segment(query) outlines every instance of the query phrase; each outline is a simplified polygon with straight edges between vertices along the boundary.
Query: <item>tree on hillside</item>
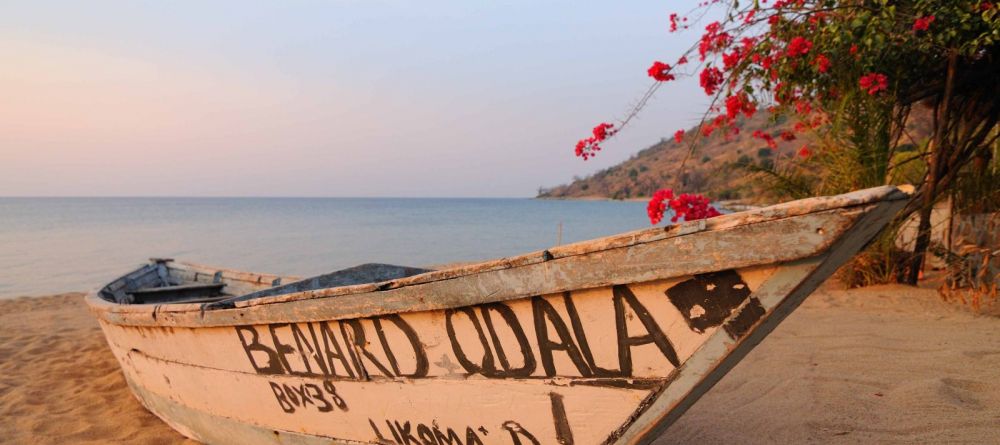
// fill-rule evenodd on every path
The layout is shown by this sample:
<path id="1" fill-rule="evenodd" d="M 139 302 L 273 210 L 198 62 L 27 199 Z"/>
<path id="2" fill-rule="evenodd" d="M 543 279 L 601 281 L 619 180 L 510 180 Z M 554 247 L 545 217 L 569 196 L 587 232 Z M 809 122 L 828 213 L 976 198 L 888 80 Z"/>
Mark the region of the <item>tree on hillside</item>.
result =
<path id="1" fill-rule="evenodd" d="M 763 108 L 777 116 L 795 120 L 793 129 L 774 133 L 759 129 L 752 134 L 773 150 L 779 141 L 794 141 L 805 131 L 821 135 L 817 146 L 800 146 L 795 164 L 776 174 L 777 162 L 755 168 L 769 170 L 788 181 L 817 194 L 835 193 L 901 181 L 900 171 L 920 170 L 918 190 L 905 213 L 919 213 L 919 229 L 906 281 L 915 284 L 930 238 L 930 213 L 935 202 L 959 186 L 968 165 L 988 159 L 999 134 L 995 129 L 1000 117 L 1000 62 L 997 50 L 1000 43 L 1000 8 L 991 2 L 978 0 L 759 0 L 750 2 L 709 0 L 686 14 L 669 14 L 668 21 L 671 32 L 695 26 L 705 28 L 700 40 L 671 63 L 656 61 L 647 69 L 654 82 L 632 110 L 617 124 L 602 123 L 576 145 L 576 154 L 586 159 L 598 153 L 602 143 L 629 124 L 659 88 L 680 76 L 698 76 L 702 90 L 714 99 L 694 137 L 679 131 L 674 138 L 686 140 L 691 154 L 697 150 L 699 138 L 716 132 L 739 133 L 738 117 L 750 117 Z M 931 110 L 930 140 L 919 145 L 907 132 L 908 116 L 920 106 Z M 700 17 L 714 16 L 713 8 L 722 12 L 723 20 L 698 24 Z"/>

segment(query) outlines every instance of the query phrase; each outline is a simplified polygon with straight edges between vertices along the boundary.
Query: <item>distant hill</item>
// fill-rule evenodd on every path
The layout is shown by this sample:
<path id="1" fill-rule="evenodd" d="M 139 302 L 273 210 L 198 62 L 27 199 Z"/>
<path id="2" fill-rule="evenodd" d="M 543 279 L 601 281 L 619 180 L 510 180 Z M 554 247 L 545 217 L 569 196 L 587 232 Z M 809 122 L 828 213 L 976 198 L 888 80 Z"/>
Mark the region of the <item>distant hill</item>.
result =
<path id="1" fill-rule="evenodd" d="M 783 130 L 791 130 L 794 121 L 780 116 L 772 121 L 768 114 L 761 112 L 752 118 L 738 123 L 740 134 L 726 136 L 721 130 L 706 138 L 699 136 L 698 146 L 687 161 L 683 181 L 676 180 L 682 162 L 689 152 L 688 138 L 695 137 L 696 128 L 688 129 L 684 141 L 678 144 L 671 138 L 666 138 L 638 152 L 626 161 L 583 178 L 575 178 L 571 183 L 539 190 L 538 198 L 575 199 L 630 199 L 650 197 L 659 188 L 672 188 L 676 192 L 695 192 L 704 194 L 715 200 L 738 200 L 748 202 L 761 202 L 767 196 L 749 171 L 735 165 L 753 163 L 758 165 L 776 162 L 784 162 L 795 157 L 802 146 L 808 144 L 812 147 L 814 140 L 811 136 L 799 134 L 797 139 L 790 141 L 778 141 L 776 150 L 769 148 L 766 142 L 752 137 L 753 130 L 760 129 L 775 134 Z M 913 121 L 929 122 L 929 113 L 921 112 L 915 114 L 907 128 L 914 127 Z M 916 132 L 926 134 L 926 125 L 918 125 Z"/>
<path id="2" fill-rule="evenodd" d="M 772 132 L 791 129 L 792 123 L 783 118 L 771 123 L 766 113 L 760 113 L 752 118 L 739 123 L 740 130 L 739 134 L 727 136 L 718 131 L 708 138 L 697 136 L 696 128 L 688 129 L 684 141 L 678 143 L 672 138 L 666 138 L 634 155 L 629 159 L 619 164 L 597 172 L 585 178 L 576 178 L 570 183 L 540 190 L 538 198 L 600 198 L 623 199 L 648 197 L 661 188 L 672 188 L 676 191 L 705 193 L 716 200 L 745 199 L 754 195 L 754 185 L 749 179 L 750 174 L 733 166 L 739 162 L 772 162 L 778 156 L 788 157 L 795 154 L 801 146 L 812 141 L 804 137 L 791 141 L 779 141 L 777 149 L 772 149 L 763 141 L 751 136 L 754 129 L 766 129 Z M 676 178 L 682 162 L 689 152 L 689 138 L 699 137 L 698 146 L 687 161 L 682 186 L 678 187 Z"/>

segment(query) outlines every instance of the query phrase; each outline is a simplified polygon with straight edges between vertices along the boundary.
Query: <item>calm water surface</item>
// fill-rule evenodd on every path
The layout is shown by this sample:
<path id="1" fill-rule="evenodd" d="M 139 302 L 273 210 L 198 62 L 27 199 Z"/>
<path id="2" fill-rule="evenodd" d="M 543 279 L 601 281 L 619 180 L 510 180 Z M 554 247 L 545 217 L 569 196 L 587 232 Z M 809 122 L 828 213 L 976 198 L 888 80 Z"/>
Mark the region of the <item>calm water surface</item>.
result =
<path id="1" fill-rule="evenodd" d="M 643 202 L 559 201 L 520 199 L 289 198 L 0 198 L 0 298 L 85 290 L 97 287 L 152 257 L 169 257 L 234 269 L 306 276 L 319 274 L 367 262 L 379 262 L 418 266 L 509 256 L 550 247 L 557 243 L 557 227 L 562 222 L 564 243 L 578 241 L 648 227 Z"/>

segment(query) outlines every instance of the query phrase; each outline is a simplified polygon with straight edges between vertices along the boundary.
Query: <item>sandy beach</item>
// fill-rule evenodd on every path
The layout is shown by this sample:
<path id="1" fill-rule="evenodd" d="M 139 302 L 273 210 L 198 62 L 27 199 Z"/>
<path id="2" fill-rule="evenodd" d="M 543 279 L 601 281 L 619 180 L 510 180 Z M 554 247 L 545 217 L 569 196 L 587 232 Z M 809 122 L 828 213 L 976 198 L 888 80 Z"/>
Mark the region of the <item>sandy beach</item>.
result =
<path id="1" fill-rule="evenodd" d="M 996 443 L 1000 414 L 1000 318 L 976 315 L 942 302 L 935 291 L 897 286 L 880 286 L 843 292 L 830 283 L 812 297 L 655 443 Z M 192 444 L 147 411 L 131 395 L 97 325 L 83 304 L 82 294 L 76 293 L 0 301 L 0 443 L 19 444 L 79 443 Z"/>

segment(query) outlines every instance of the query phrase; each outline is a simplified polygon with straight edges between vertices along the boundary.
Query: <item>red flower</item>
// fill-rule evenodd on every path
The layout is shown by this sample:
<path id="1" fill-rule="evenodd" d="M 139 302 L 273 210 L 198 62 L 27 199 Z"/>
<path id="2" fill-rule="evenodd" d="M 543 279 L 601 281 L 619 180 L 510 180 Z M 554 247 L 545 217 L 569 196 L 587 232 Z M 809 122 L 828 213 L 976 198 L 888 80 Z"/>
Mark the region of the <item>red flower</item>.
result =
<path id="1" fill-rule="evenodd" d="M 726 115 L 729 120 L 735 119 L 738 114 L 743 113 L 748 118 L 753 116 L 756 111 L 756 105 L 750 100 L 746 93 L 741 93 L 729 96 L 725 99 L 726 111 Z"/>
<path id="2" fill-rule="evenodd" d="M 675 132 L 674 137 L 675 142 L 679 144 L 680 143 L 682 142 L 685 132 L 686 131 L 682 129 Z"/>
<path id="3" fill-rule="evenodd" d="M 706 32 L 703 34 L 699 43 L 699 50 L 700 60 L 705 60 L 706 55 L 711 52 L 718 51 L 728 46 L 732 39 L 729 33 L 723 32 L 719 32 L 721 28 L 720 22 L 715 21 L 706 26 Z"/>
<path id="4" fill-rule="evenodd" d="M 793 133 L 788 131 L 784 131 L 780 133 L 779 137 L 784 141 L 791 141 L 796 139 L 796 135 Z"/>
<path id="5" fill-rule="evenodd" d="M 935 16 L 931 15 L 930 16 L 920 17 L 915 20 L 911 29 L 915 32 L 920 31 L 924 31 L 928 30 L 931 23 L 935 20 Z"/>
<path id="6" fill-rule="evenodd" d="M 600 123 L 592 129 L 592 136 L 578 141 L 575 147 L 575 152 L 576 156 L 581 157 L 586 160 L 596 155 L 596 152 L 601 150 L 600 143 L 616 133 L 616 130 L 613 130 L 614 125 L 609 123 Z"/>
<path id="7" fill-rule="evenodd" d="M 671 68 L 669 65 L 659 61 L 655 61 L 652 65 L 648 70 L 648 75 L 658 81 L 670 81 L 676 78 L 670 72 Z"/>
<path id="8" fill-rule="evenodd" d="M 647 213 L 653 225 L 658 224 L 663 218 L 665 212 L 668 207 L 675 213 L 670 221 L 674 222 L 683 217 L 687 221 L 710 218 L 721 215 L 711 204 L 709 199 L 700 195 L 682 194 L 675 199 L 671 189 L 662 189 L 655 192 L 647 206 Z"/>
<path id="9" fill-rule="evenodd" d="M 594 127 L 592 131 L 595 139 L 598 141 L 603 141 L 608 137 L 614 134 L 614 131 L 610 131 L 615 125 L 608 123 L 601 123 Z"/>
<path id="10" fill-rule="evenodd" d="M 724 68 L 725 70 L 729 70 L 739 64 L 742 59 L 741 51 L 738 48 L 729 53 L 724 53 L 722 56 Z"/>
<path id="11" fill-rule="evenodd" d="M 765 141 L 770 148 L 776 148 L 777 144 L 772 135 L 771 135 L 760 130 L 755 130 L 751 136 Z"/>
<path id="12" fill-rule="evenodd" d="M 700 75 L 700 85 L 705 91 L 707 95 L 711 96 L 716 92 L 719 86 L 723 81 L 723 76 L 721 71 L 714 67 L 710 66 L 702 71 Z"/>
<path id="13" fill-rule="evenodd" d="M 820 54 L 816 56 L 815 62 L 817 69 L 821 74 L 827 72 L 831 64 L 830 60 L 823 54 Z"/>
<path id="14" fill-rule="evenodd" d="M 676 13 L 671 13 L 669 17 L 670 23 L 670 32 L 676 32 L 678 28 L 678 14 Z"/>
<path id="15" fill-rule="evenodd" d="M 789 57 L 794 57 L 804 55 L 809 52 L 812 46 L 812 42 L 802 37 L 798 36 L 792 39 L 789 43 L 787 48 L 787 52 Z"/>
<path id="16" fill-rule="evenodd" d="M 705 123 L 701 128 L 702 135 L 705 137 L 709 137 L 714 132 L 716 128 L 716 124 L 714 122 L 710 121 L 710 122 Z"/>
<path id="17" fill-rule="evenodd" d="M 678 65 L 680 65 L 688 63 L 688 58 L 687 60 L 686 56 L 681 56 L 676 63 Z"/>
<path id="18" fill-rule="evenodd" d="M 669 189 L 662 189 L 655 192 L 653 196 L 647 204 L 647 213 L 650 219 L 652 225 L 658 224 L 662 219 L 667 206 L 666 202 L 673 200 L 673 192 Z"/>
<path id="19" fill-rule="evenodd" d="M 887 89 L 887 76 L 880 73 L 870 73 L 863 76 L 859 79 L 859 84 L 861 89 L 867 91 L 869 95 L 874 95 L 879 92 Z"/>
<path id="20" fill-rule="evenodd" d="M 811 113 L 812 109 L 810 103 L 804 100 L 800 100 L 795 103 L 797 113 L 804 115 Z"/>
<path id="21" fill-rule="evenodd" d="M 852 44 L 849 50 L 849 52 L 851 55 L 855 55 L 858 51 L 858 47 L 856 44 Z"/>
<path id="22" fill-rule="evenodd" d="M 808 22 L 812 25 L 811 29 L 815 29 L 815 25 L 821 24 L 826 15 L 823 11 L 818 11 L 813 14 L 808 18 Z"/>
<path id="23" fill-rule="evenodd" d="M 807 158 L 812 155 L 812 153 L 810 149 L 809 149 L 807 145 L 803 145 L 798 151 L 798 155 L 803 158 Z"/>

